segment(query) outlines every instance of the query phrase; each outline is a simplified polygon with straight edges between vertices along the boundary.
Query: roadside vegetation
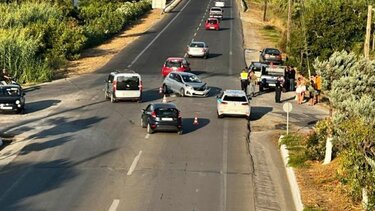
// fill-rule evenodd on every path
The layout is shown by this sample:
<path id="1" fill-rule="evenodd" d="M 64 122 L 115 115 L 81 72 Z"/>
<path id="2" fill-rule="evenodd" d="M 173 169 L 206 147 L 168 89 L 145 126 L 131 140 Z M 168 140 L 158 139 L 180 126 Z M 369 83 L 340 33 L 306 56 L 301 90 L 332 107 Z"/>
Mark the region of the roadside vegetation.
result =
<path id="1" fill-rule="evenodd" d="M 336 0 L 324 0 L 320 1 L 308 0 L 293 0 L 291 7 L 290 43 L 287 43 L 287 33 L 288 1 L 278 0 L 270 0 L 267 6 L 266 25 L 274 25 L 278 30 L 280 34 L 278 42 L 278 47 L 288 54 L 288 64 L 296 66 L 304 76 L 308 77 L 310 73 L 321 73 L 323 94 L 327 98 L 330 109 L 330 116 L 326 119 L 319 121 L 311 134 L 292 134 L 285 137 L 283 141 L 288 147 L 291 153 L 289 165 L 298 168 L 308 168 L 315 163 L 322 163 L 325 158 L 327 139 L 333 140 L 332 157 L 337 168 L 333 169 L 335 173 L 332 180 L 326 179 L 331 182 L 337 181 L 342 189 L 342 194 L 349 194 L 354 204 L 361 204 L 362 200 L 367 197 L 362 207 L 366 210 L 375 210 L 375 204 L 375 75 L 374 48 L 370 53 L 369 59 L 363 57 L 364 44 L 367 18 L 367 9 L 369 4 L 375 5 L 375 0 L 360 0 L 356 1 Z M 307 205 L 308 210 L 326 210 L 329 208 L 312 205 Z M 263 10 L 265 1 L 259 0 L 251 3 Z"/>
<path id="2" fill-rule="evenodd" d="M 151 9 L 151 0 L 130 1 L 118 0 L 114 1 L 104 0 L 80 0 L 78 6 L 74 7 L 71 0 L 59 1 L 47 1 L 25 0 L 23 1 L 3 1 L 0 4 L 0 40 L 0 67 L 8 70 L 12 76 L 16 78 L 20 83 L 48 81 L 52 79 L 57 70 L 65 65 L 68 60 L 73 60 L 78 59 L 83 49 L 101 44 Z"/>

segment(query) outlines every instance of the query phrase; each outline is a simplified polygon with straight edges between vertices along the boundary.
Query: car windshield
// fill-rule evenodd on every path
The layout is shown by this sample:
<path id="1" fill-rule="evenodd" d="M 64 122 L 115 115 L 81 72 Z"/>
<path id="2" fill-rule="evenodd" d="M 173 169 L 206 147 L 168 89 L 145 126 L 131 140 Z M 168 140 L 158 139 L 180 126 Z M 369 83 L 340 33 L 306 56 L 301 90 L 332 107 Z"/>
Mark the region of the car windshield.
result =
<path id="1" fill-rule="evenodd" d="M 194 83 L 200 83 L 202 82 L 197 76 L 193 75 L 182 75 L 183 81 L 186 82 L 191 83 L 189 82 Z"/>
<path id="2" fill-rule="evenodd" d="M 221 9 L 217 8 L 211 8 L 211 11 L 216 12 L 221 12 Z"/>
<path id="3" fill-rule="evenodd" d="M 200 48 L 204 48 L 204 44 L 202 43 L 192 43 L 191 42 L 190 47 Z"/>
<path id="4" fill-rule="evenodd" d="M 170 60 L 166 62 L 166 67 L 172 68 L 175 67 L 180 67 L 181 65 L 181 61 L 171 60 Z"/>
<path id="5" fill-rule="evenodd" d="M 224 96 L 223 100 L 226 101 L 242 102 L 247 102 L 247 98 L 244 96 L 231 96 L 225 95 L 227 96 Z"/>
<path id="6" fill-rule="evenodd" d="M 117 90 L 139 90 L 139 77 L 135 76 L 118 76 L 117 79 Z"/>
<path id="7" fill-rule="evenodd" d="M 280 51 L 276 49 L 266 49 L 265 53 L 267 54 L 278 55 L 280 54 Z"/>
<path id="8" fill-rule="evenodd" d="M 174 108 L 157 108 L 156 110 L 155 108 L 155 112 L 158 117 L 173 117 L 177 118 L 178 116 L 178 110 Z"/>
<path id="9" fill-rule="evenodd" d="M 207 21 L 209 22 L 207 23 L 212 24 L 216 24 L 217 22 L 217 20 L 211 20 L 213 19 Z"/>
<path id="10" fill-rule="evenodd" d="M 19 88 L 13 87 L 0 87 L 0 96 L 19 96 L 21 92 Z"/>

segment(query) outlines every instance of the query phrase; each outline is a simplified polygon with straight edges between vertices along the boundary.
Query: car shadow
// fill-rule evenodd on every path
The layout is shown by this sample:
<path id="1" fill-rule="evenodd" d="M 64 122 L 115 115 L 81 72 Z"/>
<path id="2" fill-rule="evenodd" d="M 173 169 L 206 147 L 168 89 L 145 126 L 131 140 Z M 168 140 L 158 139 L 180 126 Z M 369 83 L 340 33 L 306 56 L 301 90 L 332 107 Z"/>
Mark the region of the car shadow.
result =
<path id="1" fill-rule="evenodd" d="M 235 19 L 233 18 L 223 18 L 222 21 L 231 20 Z"/>
<path id="2" fill-rule="evenodd" d="M 229 28 L 220 28 L 219 31 L 225 31 L 231 29 Z"/>
<path id="3" fill-rule="evenodd" d="M 161 100 L 163 98 L 163 94 L 160 94 L 159 92 L 159 88 L 156 88 L 152 89 L 146 90 L 142 92 L 142 102 L 149 102 L 157 100 Z"/>
<path id="4" fill-rule="evenodd" d="M 208 87 L 211 89 L 207 96 L 208 97 L 215 97 L 223 90 L 221 88 L 217 87 Z"/>
<path id="5" fill-rule="evenodd" d="M 209 54 L 207 59 L 216 58 L 214 57 L 219 57 L 223 54 L 213 53 L 211 53 Z"/>
<path id="6" fill-rule="evenodd" d="M 42 87 L 38 86 L 32 86 L 30 87 L 25 88 L 22 90 L 26 93 L 38 90 Z"/>
<path id="7" fill-rule="evenodd" d="M 251 110 L 250 121 L 257 120 L 261 119 L 263 116 L 270 112 L 272 112 L 273 108 L 274 107 L 265 107 L 255 106 L 251 106 Z"/>
<path id="8" fill-rule="evenodd" d="M 295 99 L 295 96 L 285 99 L 281 100 L 281 103 L 290 101 Z"/>
<path id="9" fill-rule="evenodd" d="M 206 126 L 210 123 L 210 120 L 205 118 L 198 118 L 197 120 L 197 124 L 194 124 L 194 122 L 195 118 L 184 118 L 182 119 L 183 131 L 183 135 L 186 134 L 191 133 L 202 128 Z"/>
<path id="10" fill-rule="evenodd" d="M 46 109 L 52 106 L 54 106 L 61 102 L 61 100 L 41 100 L 43 101 L 29 102 L 31 103 L 26 102 L 25 107 L 25 113 L 32 113 Z"/>

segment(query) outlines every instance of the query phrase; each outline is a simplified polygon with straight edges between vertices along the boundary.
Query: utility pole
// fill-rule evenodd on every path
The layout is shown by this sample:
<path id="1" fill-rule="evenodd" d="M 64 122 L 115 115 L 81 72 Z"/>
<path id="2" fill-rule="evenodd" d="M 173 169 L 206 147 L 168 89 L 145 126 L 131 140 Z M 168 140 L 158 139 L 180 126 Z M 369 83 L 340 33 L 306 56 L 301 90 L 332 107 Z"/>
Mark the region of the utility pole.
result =
<path id="1" fill-rule="evenodd" d="M 265 23 L 266 19 L 267 7 L 268 0 L 265 0 L 264 9 L 263 20 Z"/>
<path id="2" fill-rule="evenodd" d="M 367 21 L 366 34 L 364 48 L 364 54 L 365 58 L 369 58 L 370 41 L 371 34 L 371 30 L 372 14 L 372 5 L 369 5 L 368 8 L 368 14 Z"/>
<path id="3" fill-rule="evenodd" d="M 292 0 L 288 0 L 288 13 L 287 28 L 287 49 L 289 49 L 290 41 L 290 36 L 291 20 L 291 6 Z"/>

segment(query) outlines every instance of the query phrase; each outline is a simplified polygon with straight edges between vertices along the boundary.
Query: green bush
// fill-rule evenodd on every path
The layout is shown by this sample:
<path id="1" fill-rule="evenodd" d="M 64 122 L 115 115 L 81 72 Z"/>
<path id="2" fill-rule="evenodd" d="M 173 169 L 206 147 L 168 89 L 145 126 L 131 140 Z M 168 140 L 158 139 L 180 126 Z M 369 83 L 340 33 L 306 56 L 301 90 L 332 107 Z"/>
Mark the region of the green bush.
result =
<path id="1" fill-rule="evenodd" d="M 304 137 L 298 134 L 294 134 L 292 133 L 288 135 L 287 135 L 282 138 L 281 144 L 285 144 L 286 145 L 288 150 L 289 150 L 289 159 L 288 164 L 289 166 L 297 168 L 309 166 L 305 162 L 308 160 L 306 155 L 305 148 L 305 144 Z"/>

